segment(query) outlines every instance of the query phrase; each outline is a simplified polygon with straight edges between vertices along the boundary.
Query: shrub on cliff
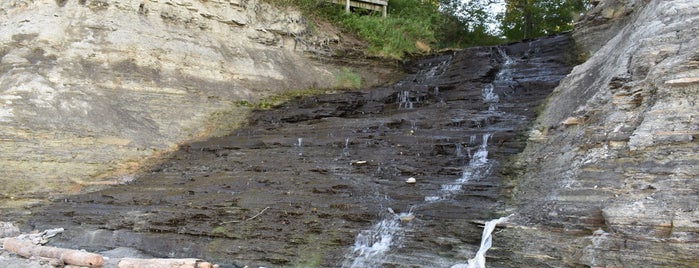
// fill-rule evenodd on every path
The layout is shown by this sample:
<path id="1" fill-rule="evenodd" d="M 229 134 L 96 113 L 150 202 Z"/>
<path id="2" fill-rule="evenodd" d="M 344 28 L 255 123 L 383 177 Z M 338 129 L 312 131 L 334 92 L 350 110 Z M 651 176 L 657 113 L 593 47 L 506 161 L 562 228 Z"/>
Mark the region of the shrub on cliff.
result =
<path id="1" fill-rule="evenodd" d="M 416 54 L 420 52 L 416 45 L 418 41 L 436 48 L 453 47 L 462 47 L 472 45 L 486 45 L 500 42 L 499 38 L 485 33 L 485 28 L 469 27 L 466 21 L 453 14 L 447 9 L 441 8 L 439 1 L 405 0 L 388 0 L 388 16 L 382 17 L 379 11 L 374 14 L 370 11 L 358 10 L 349 14 L 345 13 L 344 6 L 316 0 L 271 0 L 283 5 L 295 5 L 306 11 L 307 15 L 321 18 L 330 21 L 344 30 L 356 35 L 368 43 L 368 54 L 372 55 L 397 59 L 403 58 L 406 54 Z"/>

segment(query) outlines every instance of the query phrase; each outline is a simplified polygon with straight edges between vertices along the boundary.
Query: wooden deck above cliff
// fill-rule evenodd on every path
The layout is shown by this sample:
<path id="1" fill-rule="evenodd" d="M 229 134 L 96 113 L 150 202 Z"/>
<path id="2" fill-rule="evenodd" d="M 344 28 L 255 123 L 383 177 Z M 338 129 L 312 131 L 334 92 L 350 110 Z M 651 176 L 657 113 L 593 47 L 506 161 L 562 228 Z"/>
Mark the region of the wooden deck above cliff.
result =
<path id="1" fill-rule="evenodd" d="M 351 7 L 361 8 L 371 10 L 383 12 L 381 13 L 384 18 L 387 14 L 387 8 L 388 0 L 329 0 L 334 3 L 345 5 L 347 14 L 349 13 Z"/>

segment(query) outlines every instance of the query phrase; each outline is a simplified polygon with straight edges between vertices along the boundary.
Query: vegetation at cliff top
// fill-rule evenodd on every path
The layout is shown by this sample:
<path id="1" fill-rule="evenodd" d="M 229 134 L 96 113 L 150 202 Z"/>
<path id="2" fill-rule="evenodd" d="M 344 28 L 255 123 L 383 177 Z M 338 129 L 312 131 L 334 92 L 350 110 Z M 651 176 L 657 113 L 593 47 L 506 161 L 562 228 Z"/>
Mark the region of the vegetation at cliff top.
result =
<path id="1" fill-rule="evenodd" d="M 388 0 L 388 17 L 382 17 L 380 13 L 359 9 L 349 14 L 345 13 L 344 6 L 321 0 L 270 0 L 278 4 L 297 6 L 309 16 L 314 16 L 330 21 L 344 30 L 355 34 L 369 43 L 368 54 L 398 59 L 402 58 L 407 54 L 420 53 L 415 43 L 419 41 L 428 44 L 435 49 L 490 45 L 557 33 L 572 29 L 572 23 L 588 6 L 588 0 L 408 0 Z M 498 11 L 495 5 L 505 7 Z"/>

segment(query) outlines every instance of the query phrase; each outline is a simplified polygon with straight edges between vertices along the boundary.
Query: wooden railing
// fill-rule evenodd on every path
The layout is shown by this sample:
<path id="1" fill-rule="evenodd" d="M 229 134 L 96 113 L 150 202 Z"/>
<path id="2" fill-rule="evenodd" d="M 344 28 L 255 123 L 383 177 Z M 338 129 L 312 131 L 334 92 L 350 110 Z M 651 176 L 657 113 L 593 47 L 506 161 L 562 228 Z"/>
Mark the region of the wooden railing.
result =
<path id="1" fill-rule="evenodd" d="M 380 11 L 384 17 L 387 15 L 387 8 L 388 0 L 329 0 L 334 3 L 345 5 L 347 14 L 349 13 L 351 7 L 361 8 L 371 10 Z"/>

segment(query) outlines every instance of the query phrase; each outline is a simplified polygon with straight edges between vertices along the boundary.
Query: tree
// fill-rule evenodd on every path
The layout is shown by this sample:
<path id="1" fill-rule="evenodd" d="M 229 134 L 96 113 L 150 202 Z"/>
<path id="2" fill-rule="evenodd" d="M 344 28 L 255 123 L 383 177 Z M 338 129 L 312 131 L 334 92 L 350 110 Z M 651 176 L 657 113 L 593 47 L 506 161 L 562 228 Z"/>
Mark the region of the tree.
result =
<path id="1" fill-rule="evenodd" d="M 457 46 L 490 45 L 502 42 L 495 31 L 489 26 L 497 24 L 496 18 L 490 13 L 489 6 L 495 4 L 498 0 L 441 0 L 440 6 L 442 22 L 441 24 L 442 28 L 438 32 L 441 34 L 439 39 L 446 43 L 451 41 L 451 44 L 446 44 L 443 46 Z"/>
<path id="2" fill-rule="evenodd" d="M 504 36 L 511 40 L 518 40 L 553 34 L 567 31 L 572 29 L 574 19 L 578 17 L 581 13 L 585 11 L 587 0 L 505 0 L 506 5 L 506 9 L 501 19 L 501 30 Z"/>

